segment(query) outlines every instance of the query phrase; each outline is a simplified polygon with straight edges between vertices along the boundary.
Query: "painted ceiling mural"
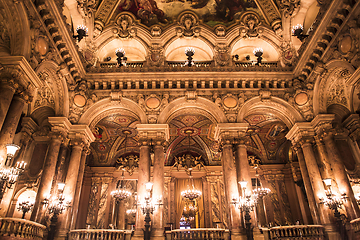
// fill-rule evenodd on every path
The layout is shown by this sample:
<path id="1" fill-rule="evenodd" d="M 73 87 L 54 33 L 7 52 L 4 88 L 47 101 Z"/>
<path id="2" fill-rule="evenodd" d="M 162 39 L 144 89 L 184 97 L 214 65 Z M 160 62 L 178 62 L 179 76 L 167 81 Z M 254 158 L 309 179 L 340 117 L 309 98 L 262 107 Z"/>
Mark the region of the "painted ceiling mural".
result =
<path id="1" fill-rule="evenodd" d="M 181 155 L 185 153 L 189 153 L 195 157 L 201 156 L 203 161 L 205 165 L 221 165 L 220 158 L 219 145 L 214 139 L 214 135 L 215 125 L 207 118 L 203 116 L 199 115 L 182 115 L 174 118 L 169 124 L 170 137 L 169 144 L 169 149 L 166 154 L 166 165 L 173 165 L 175 161 L 175 156 L 179 157 Z"/>
<path id="2" fill-rule="evenodd" d="M 116 16 L 122 12 L 129 12 L 133 14 L 145 25 L 150 26 L 158 23 L 163 24 L 172 24 L 180 14 L 182 12 L 186 10 L 190 10 L 196 13 L 203 22 L 211 26 L 218 24 L 228 25 L 238 18 L 246 11 L 252 11 L 257 13 L 261 16 L 260 12 L 255 1 L 256 0 L 119 0 L 116 4 L 115 1 L 103 0 L 98 6 L 97 13 L 102 12 L 107 8 L 109 13 L 109 7 L 114 7 L 112 17 Z"/>
<path id="3" fill-rule="evenodd" d="M 126 139 L 126 146 L 128 150 L 134 151 L 138 146 L 137 141 L 137 137 L 136 130 L 134 126 L 138 123 L 138 119 L 130 116 L 126 116 L 119 114 L 115 114 L 108 116 L 99 121 L 93 129 L 91 129 L 95 137 L 95 141 L 91 145 L 92 150 L 92 154 L 89 158 L 89 165 L 109 165 L 109 158 L 111 159 L 120 149 L 125 147 L 125 137 Z M 113 149 L 115 145 L 116 149 Z"/>
<path id="4" fill-rule="evenodd" d="M 285 124 L 275 117 L 269 114 L 268 115 L 262 114 L 254 114 L 244 118 L 250 125 L 250 129 L 253 130 L 251 134 L 252 141 L 256 143 L 257 153 L 249 151 L 249 154 L 260 155 L 262 156 L 262 159 L 266 159 L 270 162 L 274 163 L 279 162 L 288 162 L 288 154 L 290 145 L 285 136 L 289 130 L 288 129 Z"/>
<path id="5" fill-rule="evenodd" d="M 205 165 L 221 165 L 221 155 L 218 142 L 214 140 L 215 124 L 205 116 L 193 114 L 177 116 L 170 121 L 169 126 L 170 136 L 165 165 L 170 166 L 175 165 L 175 157 L 182 157 L 186 152 L 195 157 L 201 157 L 201 162 Z M 135 117 L 118 114 L 113 114 L 99 121 L 92 130 L 96 140 L 91 145 L 92 153 L 89 157 L 88 162 L 90 166 L 114 166 L 116 158 L 123 156 L 125 152 L 135 154 L 139 153 L 136 125 L 139 121 Z M 289 149 L 290 145 L 285 136 L 288 131 L 286 125 L 277 118 L 269 114 L 254 114 L 246 117 L 245 121 L 249 123 L 249 136 L 246 137 L 246 143 L 248 147 L 248 154 L 257 156 L 262 159 L 262 163 L 276 163 L 287 162 L 289 159 Z"/>

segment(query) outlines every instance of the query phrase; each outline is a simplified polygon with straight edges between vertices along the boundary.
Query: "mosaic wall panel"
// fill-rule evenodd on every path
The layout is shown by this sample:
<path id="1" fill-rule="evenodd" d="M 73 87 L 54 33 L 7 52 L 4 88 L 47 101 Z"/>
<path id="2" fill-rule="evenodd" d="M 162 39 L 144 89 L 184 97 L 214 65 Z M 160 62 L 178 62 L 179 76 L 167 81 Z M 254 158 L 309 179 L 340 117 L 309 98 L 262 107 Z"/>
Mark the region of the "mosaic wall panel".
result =
<path id="1" fill-rule="evenodd" d="M 98 209 L 97 220 L 96 228 L 99 229 L 106 229 L 107 227 L 104 220 L 107 218 L 105 218 L 106 213 L 107 201 L 109 185 L 109 182 L 102 182 L 101 187 L 101 192 L 100 196 Z"/>
<path id="2" fill-rule="evenodd" d="M 97 199 L 97 194 L 99 190 L 100 183 L 98 179 L 92 179 L 90 196 L 89 199 L 87 216 L 86 221 L 86 225 L 91 225 L 91 228 L 95 227 L 96 223 L 97 205 L 96 201 Z"/>
<path id="3" fill-rule="evenodd" d="M 225 186 L 223 182 L 223 179 L 221 179 L 220 182 L 220 194 L 221 198 L 222 214 L 223 217 L 222 218 L 224 226 L 224 228 L 228 229 L 229 227 L 229 212 L 228 205 L 226 200 L 225 191 Z"/>
<path id="4" fill-rule="evenodd" d="M 213 223 L 218 222 L 222 222 L 221 219 L 222 218 L 220 208 L 220 201 L 221 197 L 219 194 L 220 191 L 219 190 L 217 182 L 211 182 L 211 195 L 212 217 L 212 221 Z"/>

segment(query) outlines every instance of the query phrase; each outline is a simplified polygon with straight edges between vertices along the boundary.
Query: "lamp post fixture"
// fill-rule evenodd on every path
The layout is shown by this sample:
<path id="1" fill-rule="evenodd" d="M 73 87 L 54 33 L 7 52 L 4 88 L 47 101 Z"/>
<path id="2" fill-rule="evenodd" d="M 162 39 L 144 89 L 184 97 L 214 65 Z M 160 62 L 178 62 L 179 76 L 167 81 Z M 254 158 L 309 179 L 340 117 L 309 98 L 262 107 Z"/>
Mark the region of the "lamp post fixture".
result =
<path id="1" fill-rule="evenodd" d="M 125 50 L 122 48 L 120 48 L 116 50 L 115 53 L 117 57 L 118 68 L 119 67 L 126 66 L 127 57 L 125 57 Z"/>
<path id="2" fill-rule="evenodd" d="M 87 27 L 83 25 L 79 25 L 76 29 L 77 35 L 72 36 L 79 41 L 77 42 L 80 42 L 83 38 L 87 36 L 88 30 L 88 28 Z"/>
<path id="3" fill-rule="evenodd" d="M 50 226 L 50 231 L 49 229 L 47 240 L 53 240 L 55 236 L 56 231 L 56 227 L 58 219 L 58 216 L 63 213 L 66 209 L 70 207 L 70 202 L 65 202 L 65 197 L 63 194 L 63 192 L 65 185 L 64 183 L 58 183 L 58 193 L 57 197 L 53 199 L 47 198 L 44 199 L 43 204 L 47 207 L 50 214 L 52 214 Z"/>
<path id="4" fill-rule="evenodd" d="M 145 220 L 144 240 L 150 240 L 150 224 L 151 220 L 150 215 L 155 211 L 156 207 L 156 205 L 158 206 L 162 204 L 160 199 L 159 201 L 158 199 L 158 203 L 154 205 L 152 202 L 151 192 L 153 184 L 154 183 L 149 182 L 145 184 L 147 193 L 144 200 L 146 201 L 141 205 L 141 208 L 142 212 L 145 216 Z"/>
<path id="5" fill-rule="evenodd" d="M 262 57 L 263 53 L 263 49 L 261 48 L 256 48 L 253 50 L 253 55 L 254 53 L 255 57 L 257 57 L 257 62 L 254 64 L 257 66 L 261 66 L 261 62 L 263 58 Z"/>
<path id="6" fill-rule="evenodd" d="M 20 202 L 17 208 L 17 210 L 22 212 L 22 217 L 20 218 L 25 219 L 25 216 L 27 212 L 32 211 L 34 204 L 35 203 L 28 201 L 30 200 L 25 200 L 27 201 Z"/>
<path id="7" fill-rule="evenodd" d="M 292 31 L 293 36 L 295 36 L 301 41 L 302 41 L 307 37 L 309 36 L 303 33 L 303 28 L 302 24 L 298 24 L 295 26 L 293 26 Z"/>
<path id="8" fill-rule="evenodd" d="M 185 54 L 187 57 L 187 61 L 185 63 L 185 67 L 186 65 L 190 67 L 194 65 L 193 57 L 195 53 L 195 49 L 192 47 L 187 47 L 185 50 Z"/>
<path id="9" fill-rule="evenodd" d="M 15 167 L 11 167 L 12 163 L 12 159 L 17 151 L 20 147 L 14 144 L 7 144 L 6 146 L 7 152 L 7 156 L 4 167 L 0 170 L 0 204 L 6 190 L 6 188 L 11 188 L 13 184 L 15 184 L 20 174 L 25 170 L 26 164 L 24 161 L 16 162 Z"/>

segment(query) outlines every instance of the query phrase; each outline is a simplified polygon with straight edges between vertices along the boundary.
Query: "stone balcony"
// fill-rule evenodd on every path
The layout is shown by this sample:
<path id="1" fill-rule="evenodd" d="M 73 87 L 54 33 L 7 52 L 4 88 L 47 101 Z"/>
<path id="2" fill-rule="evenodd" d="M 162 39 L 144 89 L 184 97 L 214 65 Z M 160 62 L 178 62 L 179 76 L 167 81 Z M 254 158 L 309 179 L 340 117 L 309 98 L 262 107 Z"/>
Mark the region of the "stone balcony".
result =
<path id="1" fill-rule="evenodd" d="M 43 239 L 45 230 L 46 228 L 45 226 L 38 223 L 23 219 L 15 218 L 0 218 L 0 239 L 4 240 L 17 239 L 32 239 L 39 240 Z"/>

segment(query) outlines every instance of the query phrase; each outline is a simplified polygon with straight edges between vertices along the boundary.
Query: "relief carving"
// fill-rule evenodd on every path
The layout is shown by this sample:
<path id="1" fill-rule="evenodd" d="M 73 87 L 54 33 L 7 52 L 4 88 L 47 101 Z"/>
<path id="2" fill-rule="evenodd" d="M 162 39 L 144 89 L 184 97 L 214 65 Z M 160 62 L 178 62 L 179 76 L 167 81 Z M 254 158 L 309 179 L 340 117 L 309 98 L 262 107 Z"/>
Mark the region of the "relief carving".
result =
<path id="1" fill-rule="evenodd" d="M 181 37 L 198 37 L 200 33 L 200 29 L 198 26 L 198 20 L 193 14 L 187 13 L 182 15 L 178 23 L 180 25 L 177 29 L 176 31 L 178 36 Z"/>

